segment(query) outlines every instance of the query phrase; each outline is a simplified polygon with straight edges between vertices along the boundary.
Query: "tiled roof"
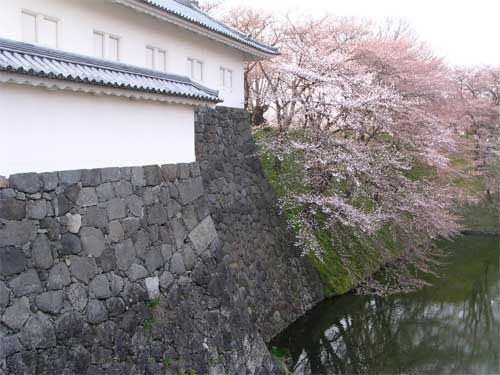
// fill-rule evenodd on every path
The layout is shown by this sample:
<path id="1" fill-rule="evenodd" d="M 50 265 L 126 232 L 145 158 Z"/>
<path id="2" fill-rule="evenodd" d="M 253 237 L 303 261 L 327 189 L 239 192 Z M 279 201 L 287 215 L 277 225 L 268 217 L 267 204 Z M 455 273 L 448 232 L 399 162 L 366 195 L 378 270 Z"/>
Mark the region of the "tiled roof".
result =
<path id="1" fill-rule="evenodd" d="M 136 67 L 124 64 L 79 55 L 0 38 L 0 72 L 8 72 L 66 81 L 131 90 L 204 101 L 220 102 L 217 91 L 212 90 L 193 82 L 189 78 Z"/>
<path id="2" fill-rule="evenodd" d="M 279 53 L 277 49 L 263 44 L 249 38 L 244 34 L 214 19 L 199 9 L 185 5 L 175 0 L 140 0 L 143 2 L 150 5 L 191 22 L 212 31 L 226 36 L 234 40 L 268 54 L 274 55 L 278 55 Z"/>

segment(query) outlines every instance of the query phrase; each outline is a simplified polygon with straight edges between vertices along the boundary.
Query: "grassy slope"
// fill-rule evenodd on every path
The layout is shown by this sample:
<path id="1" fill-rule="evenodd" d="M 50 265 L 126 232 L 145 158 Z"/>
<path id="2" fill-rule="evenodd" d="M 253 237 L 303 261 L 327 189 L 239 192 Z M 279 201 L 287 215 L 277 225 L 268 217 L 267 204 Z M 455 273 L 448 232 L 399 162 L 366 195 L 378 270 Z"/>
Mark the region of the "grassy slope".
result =
<path id="1" fill-rule="evenodd" d="M 343 227 L 337 227 L 334 233 L 325 230 L 317 232 L 316 236 L 324 251 L 323 259 L 319 260 L 315 255 L 310 255 L 320 275 L 324 288 L 325 293 L 328 297 L 343 294 L 356 287 L 366 276 L 375 273 L 383 264 L 399 256 L 404 251 L 395 238 L 393 227 L 386 226 L 373 236 L 368 236 L 351 228 Z M 290 156 L 281 162 L 278 169 L 276 160 L 271 156 L 261 156 L 261 161 L 265 174 L 279 197 L 283 197 L 286 191 L 300 192 L 305 190 L 301 183 L 302 164 L 299 157 Z M 490 227 L 498 225 L 498 210 L 490 204 L 479 206 L 466 206 L 461 212 L 466 219 L 464 224 L 469 229 L 491 230 Z M 472 194 L 478 193 L 483 187 L 481 180 L 473 179 L 459 179 L 454 182 L 466 191 Z M 428 178 L 434 176 L 436 172 L 424 166 L 416 166 L 411 173 L 411 178 L 415 179 Z M 297 213 L 291 212 L 284 212 L 292 223 Z M 257 138 L 272 135 L 263 132 L 259 132 L 253 135 Z M 466 163 L 460 159 L 457 159 L 454 163 Z M 463 169 L 468 166 L 464 164 Z"/>
<path id="2" fill-rule="evenodd" d="M 368 275 L 373 273 L 379 269 L 381 265 L 398 255 L 402 250 L 393 238 L 391 228 L 385 227 L 373 236 L 368 236 L 351 228 L 339 227 L 335 231 L 335 238 L 332 238 L 332 233 L 326 230 L 318 231 L 316 235 L 324 251 L 324 255 L 322 261 L 312 254 L 310 255 L 320 275 L 326 296 L 330 297 L 336 295 L 344 294 L 355 287 Z M 261 156 L 262 166 L 267 177 L 279 197 L 283 197 L 286 191 L 300 192 L 306 190 L 301 184 L 302 165 L 299 157 L 288 157 L 279 164 L 279 168 L 276 167 L 276 160 L 270 156 Z M 285 212 L 288 218 L 292 223 L 297 213 L 291 212 Z M 255 138 L 266 136 L 261 133 L 256 133 Z"/>

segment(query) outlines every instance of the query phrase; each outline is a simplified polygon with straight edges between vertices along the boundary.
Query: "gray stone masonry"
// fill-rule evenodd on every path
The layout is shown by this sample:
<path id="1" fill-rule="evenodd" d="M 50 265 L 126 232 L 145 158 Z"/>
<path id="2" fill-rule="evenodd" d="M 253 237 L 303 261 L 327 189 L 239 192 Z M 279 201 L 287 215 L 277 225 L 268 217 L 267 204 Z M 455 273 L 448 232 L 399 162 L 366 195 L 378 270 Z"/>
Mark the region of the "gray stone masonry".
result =
<path id="1" fill-rule="evenodd" d="M 124 374 L 178 374 L 181 368 L 195 370 L 199 374 L 231 373 L 268 374 L 275 373 L 268 351 L 243 305 L 235 302 L 238 287 L 229 281 L 229 269 L 221 262 L 220 245 L 215 226 L 210 215 L 198 164 L 191 164 L 86 170 L 12 176 L 0 185 L 0 373 L 75 374 L 115 373 Z"/>
<path id="2" fill-rule="evenodd" d="M 247 113 L 243 110 L 219 107 L 214 110 L 208 109 L 198 109 L 195 124 L 196 136 L 196 152 L 201 170 L 201 174 L 211 211 L 222 246 L 221 251 L 229 268 L 234 271 L 232 275 L 234 281 L 239 287 L 239 297 L 246 302 L 252 314 L 251 318 L 266 341 L 270 339 L 324 298 L 318 275 L 308 258 L 301 256 L 301 251 L 293 245 L 295 241 L 288 229 L 284 218 L 278 215 L 277 199 L 272 188 L 264 176 L 252 137 Z M 207 236 L 197 236 L 194 230 L 190 236 L 194 245 Z"/>

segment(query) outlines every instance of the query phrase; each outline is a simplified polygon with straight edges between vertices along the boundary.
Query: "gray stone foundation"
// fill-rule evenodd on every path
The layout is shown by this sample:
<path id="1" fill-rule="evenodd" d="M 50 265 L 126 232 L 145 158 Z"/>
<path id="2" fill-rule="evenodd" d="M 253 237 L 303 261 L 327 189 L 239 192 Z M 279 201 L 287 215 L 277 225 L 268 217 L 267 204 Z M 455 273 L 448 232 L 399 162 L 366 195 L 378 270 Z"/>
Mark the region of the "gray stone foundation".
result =
<path id="1" fill-rule="evenodd" d="M 195 123 L 196 129 L 197 158 L 200 162 L 201 172 L 211 210 L 221 242 L 225 263 L 231 271 L 232 278 L 238 287 L 238 298 L 244 301 L 251 317 L 266 342 L 324 298 L 319 277 L 308 257 L 301 257 L 301 250 L 294 246 L 295 241 L 284 218 L 278 215 L 277 199 L 273 190 L 263 173 L 250 130 L 248 112 L 236 109 L 219 107 L 215 110 L 207 109 L 198 110 Z"/>
<path id="2" fill-rule="evenodd" d="M 97 373 L 132 374 L 179 374 L 181 369 L 194 370 L 199 374 L 246 373 L 269 373 L 272 368 L 266 347 L 254 328 L 243 305 L 234 296 L 237 287 L 227 281 L 229 273 L 221 261 L 220 243 L 209 211 L 198 164 L 174 165 L 75 171 L 56 173 L 13 175 L 0 193 L 0 373 L 19 374 L 92 374 Z"/>

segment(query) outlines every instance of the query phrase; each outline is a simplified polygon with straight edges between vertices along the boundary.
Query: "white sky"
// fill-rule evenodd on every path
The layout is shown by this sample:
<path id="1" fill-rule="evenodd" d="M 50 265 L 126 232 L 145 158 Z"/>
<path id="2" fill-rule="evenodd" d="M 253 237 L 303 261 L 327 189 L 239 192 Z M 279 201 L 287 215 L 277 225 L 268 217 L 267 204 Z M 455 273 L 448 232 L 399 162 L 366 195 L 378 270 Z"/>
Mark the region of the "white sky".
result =
<path id="1" fill-rule="evenodd" d="M 284 14 L 289 10 L 296 14 L 305 14 L 322 15 L 329 13 L 339 16 L 357 16 L 378 22 L 382 22 L 388 18 L 394 18 L 406 20 L 414 28 L 421 39 L 428 42 L 438 55 L 446 57 L 448 62 L 457 65 L 474 65 L 478 64 L 500 65 L 500 0 L 226 0 L 225 5 L 230 6 L 241 4 L 254 7 L 275 13 Z"/>

